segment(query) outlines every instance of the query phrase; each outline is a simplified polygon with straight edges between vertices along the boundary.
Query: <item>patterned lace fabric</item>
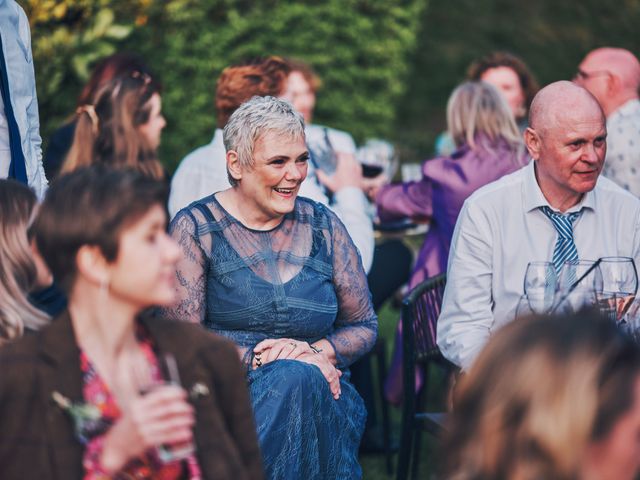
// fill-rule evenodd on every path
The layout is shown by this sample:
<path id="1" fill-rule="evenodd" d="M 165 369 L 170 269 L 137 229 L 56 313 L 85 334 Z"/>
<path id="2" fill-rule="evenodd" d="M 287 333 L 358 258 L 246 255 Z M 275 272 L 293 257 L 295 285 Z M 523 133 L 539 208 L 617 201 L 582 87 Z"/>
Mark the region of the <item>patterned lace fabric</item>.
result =
<path id="1" fill-rule="evenodd" d="M 290 338 L 310 342 L 325 338 L 335 347 L 338 368 L 344 369 L 373 347 L 377 331 L 377 319 L 372 307 L 367 281 L 358 252 L 341 222 L 324 206 L 303 198 L 297 198 L 295 209 L 275 228 L 269 231 L 257 231 L 247 228 L 225 211 L 212 195 L 179 212 L 169 228 L 183 249 L 185 256 L 178 267 L 180 303 L 167 315 L 178 319 L 199 322 L 211 330 L 235 341 L 247 365 L 249 389 L 267 478 L 281 480 L 345 480 L 362 478 L 357 454 L 366 416 L 363 401 L 348 380 L 348 370 L 341 378 L 341 397 L 335 400 L 319 367 L 294 360 L 276 360 L 254 370 L 249 369 L 252 348 L 265 338 Z"/>
<path id="2" fill-rule="evenodd" d="M 104 382 L 85 353 L 81 351 L 80 361 L 83 378 L 83 395 L 86 403 L 97 407 L 101 414 L 100 418 L 85 425 L 79 436 L 86 441 L 86 447 L 83 458 L 84 480 L 100 480 L 113 479 L 117 480 L 136 479 L 177 480 L 181 479 L 200 480 L 201 476 L 200 468 L 194 455 L 188 458 L 185 462 L 179 461 L 163 464 L 158 458 L 155 450 L 150 450 L 141 458 L 137 458 L 129 462 L 123 470 L 112 476 L 103 471 L 99 461 L 102 451 L 105 433 L 121 417 L 121 411 L 108 387 Z M 156 356 L 153 350 L 151 340 L 140 327 L 138 333 L 140 345 L 148 362 L 153 380 L 161 383 L 163 379 Z"/>
<path id="3" fill-rule="evenodd" d="M 294 210 L 273 230 L 258 231 L 247 228 L 224 210 L 213 195 L 181 210 L 171 223 L 170 232 L 182 247 L 185 258 L 178 264 L 179 304 L 164 314 L 175 319 L 201 323 L 211 330 L 234 340 L 248 364 L 252 347 L 264 339 L 288 337 L 311 342 L 326 338 L 335 348 L 339 368 L 346 367 L 372 348 L 377 335 L 377 319 L 372 307 L 366 278 L 359 255 L 345 228 L 335 215 L 323 206 L 299 196 Z"/>

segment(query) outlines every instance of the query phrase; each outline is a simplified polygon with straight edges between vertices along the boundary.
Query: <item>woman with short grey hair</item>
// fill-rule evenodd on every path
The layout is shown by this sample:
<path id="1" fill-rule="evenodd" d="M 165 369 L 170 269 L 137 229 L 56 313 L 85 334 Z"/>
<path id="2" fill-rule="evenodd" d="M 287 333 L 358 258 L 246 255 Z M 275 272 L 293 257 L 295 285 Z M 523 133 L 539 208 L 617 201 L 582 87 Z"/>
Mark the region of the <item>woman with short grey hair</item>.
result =
<path id="1" fill-rule="evenodd" d="M 341 221 L 326 207 L 296 195 L 306 175 L 308 156 L 302 119 L 287 102 L 270 97 L 255 97 L 234 112 L 224 130 L 228 174 L 233 186 L 194 203 L 177 214 L 170 226 L 171 233 L 179 242 L 185 253 L 177 268 L 180 302 L 170 311 L 175 318 L 200 323 L 210 330 L 234 340 L 247 370 L 248 380 L 267 477 L 273 479 L 351 479 L 362 478 L 357 453 L 366 414 L 362 400 L 348 380 L 347 367 L 370 349 L 376 338 L 377 320 L 371 304 L 366 278 L 357 250 Z"/>

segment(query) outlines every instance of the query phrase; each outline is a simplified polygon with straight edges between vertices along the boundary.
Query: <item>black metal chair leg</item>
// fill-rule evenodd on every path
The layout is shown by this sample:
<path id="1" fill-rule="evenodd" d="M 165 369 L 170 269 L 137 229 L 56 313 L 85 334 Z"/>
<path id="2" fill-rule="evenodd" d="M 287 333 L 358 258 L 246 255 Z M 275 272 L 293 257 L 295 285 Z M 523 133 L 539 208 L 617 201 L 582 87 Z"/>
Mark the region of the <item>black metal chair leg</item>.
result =
<path id="1" fill-rule="evenodd" d="M 385 397 L 384 386 L 384 380 L 387 374 L 386 363 L 386 349 L 384 344 L 381 344 L 379 348 L 378 357 L 378 385 L 379 397 L 382 414 L 383 437 L 387 475 L 393 475 L 393 465 L 391 451 L 390 422 L 388 404 Z"/>
<path id="2" fill-rule="evenodd" d="M 409 475 L 409 471 L 411 459 L 414 431 L 414 405 L 407 405 L 406 403 L 409 402 L 413 403 L 413 397 L 408 395 L 405 398 L 405 406 L 403 409 L 403 413 L 401 429 L 401 439 L 396 470 L 397 470 L 396 480 L 407 480 Z"/>

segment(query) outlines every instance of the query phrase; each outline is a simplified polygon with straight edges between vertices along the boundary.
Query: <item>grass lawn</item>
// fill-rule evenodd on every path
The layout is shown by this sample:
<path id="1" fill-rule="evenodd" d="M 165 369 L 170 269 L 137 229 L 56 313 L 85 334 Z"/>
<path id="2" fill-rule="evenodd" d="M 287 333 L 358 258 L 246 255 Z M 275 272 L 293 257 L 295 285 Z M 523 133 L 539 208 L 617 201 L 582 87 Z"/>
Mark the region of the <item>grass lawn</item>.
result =
<path id="1" fill-rule="evenodd" d="M 397 455 L 393 456 L 394 473 L 390 477 L 386 473 L 386 464 L 384 454 L 378 455 L 361 455 L 360 460 L 363 471 L 363 480 L 387 480 L 395 478 L 395 468 L 397 460 Z M 379 336 L 385 339 L 389 357 L 391 356 L 396 327 L 400 314 L 399 310 L 392 308 L 386 304 L 379 313 Z M 431 456 L 434 450 L 434 446 L 433 441 L 427 435 L 423 435 L 421 453 L 419 479 L 430 479 L 433 462 Z M 392 430 L 392 437 L 399 440 L 400 434 L 401 409 L 390 406 L 390 411 Z M 377 382 L 376 370 L 374 367 L 374 378 Z"/>

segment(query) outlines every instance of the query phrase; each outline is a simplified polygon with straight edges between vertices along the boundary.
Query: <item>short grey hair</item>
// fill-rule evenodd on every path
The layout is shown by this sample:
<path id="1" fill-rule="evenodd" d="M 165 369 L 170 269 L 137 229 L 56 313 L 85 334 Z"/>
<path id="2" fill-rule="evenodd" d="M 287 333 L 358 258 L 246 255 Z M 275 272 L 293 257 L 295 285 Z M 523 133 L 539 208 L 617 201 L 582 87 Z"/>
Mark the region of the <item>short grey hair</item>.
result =
<path id="1" fill-rule="evenodd" d="M 230 117 L 223 130 L 223 139 L 226 151 L 232 150 L 237 152 L 239 164 L 246 168 L 254 166 L 253 151 L 257 140 L 268 133 L 285 136 L 294 139 L 305 138 L 303 117 L 297 112 L 289 102 L 270 96 L 261 97 L 255 96 L 241 105 Z M 232 186 L 236 186 L 238 182 L 227 172 L 229 180 Z"/>

